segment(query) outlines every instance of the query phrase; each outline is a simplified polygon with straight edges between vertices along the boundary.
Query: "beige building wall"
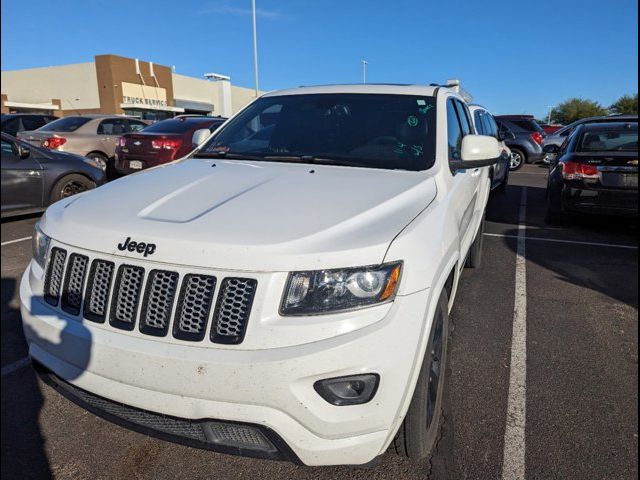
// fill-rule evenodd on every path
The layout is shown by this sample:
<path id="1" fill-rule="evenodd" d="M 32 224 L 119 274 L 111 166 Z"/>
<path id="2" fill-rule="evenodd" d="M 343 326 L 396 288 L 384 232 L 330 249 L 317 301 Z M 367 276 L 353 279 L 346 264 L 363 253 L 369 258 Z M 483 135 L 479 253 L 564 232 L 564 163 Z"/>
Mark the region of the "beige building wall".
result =
<path id="1" fill-rule="evenodd" d="M 219 103 L 220 87 L 218 83 L 196 78 L 173 73 L 172 77 L 174 93 L 174 98 L 177 103 L 184 101 L 198 103 L 208 103 L 214 106 L 213 111 L 213 115 L 221 115 L 220 107 Z"/>
<path id="2" fill-rule="evenodd" d="M 255 89 L 253 89 L 231 85 L 231 89 L 232 103 L 233 115 L 239 111 L 254 100 L 255 100 Z M 266 92 L 259 91 L 259 96 Z"/>
<path id="3" fill-rule="evenodd" d="M 51 103 L 53 99 L 59 99 L 63 110 L 75 110 L 100 109 L 97 78 L 95 62 L 86 63 L 1 72 L 1 93 L 7 95 L 7 100 L 13 102 L 38 103 Z"/>

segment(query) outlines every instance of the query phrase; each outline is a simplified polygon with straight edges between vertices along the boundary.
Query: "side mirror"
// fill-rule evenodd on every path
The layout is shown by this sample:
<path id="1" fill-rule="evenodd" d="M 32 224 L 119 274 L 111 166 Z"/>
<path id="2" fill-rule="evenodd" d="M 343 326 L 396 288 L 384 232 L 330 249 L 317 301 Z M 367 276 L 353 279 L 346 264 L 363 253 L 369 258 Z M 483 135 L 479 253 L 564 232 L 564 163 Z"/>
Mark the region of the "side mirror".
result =
<path id="1" fill-rule="evenodd" d="M 553 144 L 548 144 L 543 147 L 543 152 L 549 154 L 555 154 L 559 153 L 560 149 L 559 145 Z"/>
<path id="2" fill-rule="evenodd" d="M 513 140 L 516 138 L 515 134 L 510 130 L 508 128 L 499 129 L 498 138 L 500 141 Z"/>
<path id="3" fill-rule="evenodd" d="M 27 147 L 18 142 L 14 142 L 12 145 L 12 150 L 14 154 L 15 155 L 21 159 L 29 158 L 30 154 L 30 149 Z"/>
<path id="4" fill-rule="evenodd" d="M 463 138 L 461 152 L 461 160 L 450 161 L 451 167 L 456 170 L 460 170 L 473 169 L 493 165 L 499 161 L 501 154 L 500 144 L 496 138 L 490 136 L 476 135 L 468 135 Z"/>
<path id="5" fill-rule="evenodd" d="M 192 144 L 196 147 L 203 143 L 211 134 L 211 130 L 204 128 L 206 129 L 199 129 L 194 132 L 192 138 Z"/>

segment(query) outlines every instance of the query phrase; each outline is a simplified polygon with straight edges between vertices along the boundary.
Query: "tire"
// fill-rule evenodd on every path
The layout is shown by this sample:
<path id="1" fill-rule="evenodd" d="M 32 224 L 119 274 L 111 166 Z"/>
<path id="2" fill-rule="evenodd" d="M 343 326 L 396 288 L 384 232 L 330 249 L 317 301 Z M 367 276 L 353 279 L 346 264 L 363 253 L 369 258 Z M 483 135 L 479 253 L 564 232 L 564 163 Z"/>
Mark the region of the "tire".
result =
<path id="1" fill-rule="evenodd" d="M 115 168 L 115 161 L 111 160 L 105 155 L 99 152 L 92 152 L 88 154 L 85 157 L 95 160 L 101 164 L 108 180 L 116 179 L 119 175 Z"/>
<path id="2" fill-rule="evenodd" d="M 496 193 L 501 194 L 501 195 L 505 194 L 507 190 L 508 178 L 508 172 L 507 174 L 503 180 L 498 187 L 495 188 Z"/>
<path id="3" fill-rule="evenodd" d="M 519 170 L 526 162 L 526 154 L 521 150 L 517 148 L 511 148 L 511 153 L 509 166 L 509 170 L 514 171 Z"/>
<path id="4" fill-rule="evenodd" d="M 96 184 L 85 176 L 78 174 L 71 174 L 65 176 L 56 182 L 51 192 L 50 198 L 52 203 L 62 199 L 67 198 L 78 193 L 95 188 Z"/>
<path id="5" fill-rule="evenodd" d="M 485 215 L 484 213 L 477 232 L 473 242 L 470 248 L 465 264 L 465 268 L 479 268 L 482 262 L 482 252 L 484 235 L 485 219 Z"/>
<path id="6" fill-rule="evenodd" d="M 414 460 L 424 459 L 434 452 L 439 439 L 442 420 L 442 404 L 444 392 L 446 372 L 447 347 L 449 330 L 448 301 L 447 292 L 443 289 L 439 299 L 431 329 L 425 355 L 412 399 L 406 416 L 393 442 L 396 453 Z"/>

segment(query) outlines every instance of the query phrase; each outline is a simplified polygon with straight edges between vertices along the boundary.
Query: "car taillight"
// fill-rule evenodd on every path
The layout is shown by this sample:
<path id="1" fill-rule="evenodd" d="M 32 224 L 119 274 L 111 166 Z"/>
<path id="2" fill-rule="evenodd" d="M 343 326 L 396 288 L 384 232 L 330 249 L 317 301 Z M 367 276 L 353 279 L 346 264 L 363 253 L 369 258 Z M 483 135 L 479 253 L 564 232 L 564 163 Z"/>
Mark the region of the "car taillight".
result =
<path id="1" fill-rule="evenodd" d="M 118 141 L 118 145 L 121 147 L 124 147 L 126 144 L 126 138 L 122 137 L 120 137 Z"/>
<path id="2" fill-rule="evenodd" d="M 164 149 L 171 150 L 178 149 L 181 144 L 181 139 L 162 139 L 160 140 L 152 140 L 152 147 L 155 149 Z"/>
<path id="3" fill-rule="evenodd" d="M 531 134 L 531 137 L 533 141 L 540 145 L 542 145 L 543 139 L 543 135 L 539 132 L 535 132 Z"/>
<path id="4" fill-rule="evenodd" d="M 60 147 L 66 143 L 67 139 L 63 137 L 52 137 L 45 139 L 42 143 L 42 147 L 52 149 L 56 149 Z"/>
<path id="5" fill-rule="evenodd" d="M 574 162 L 569 162 L 562 163 L 562 174 L 564 179 L 568 180 L 572 180 L 595 179 L 599 178 L 597 166 L 595 165 L 591 165 Z"/>

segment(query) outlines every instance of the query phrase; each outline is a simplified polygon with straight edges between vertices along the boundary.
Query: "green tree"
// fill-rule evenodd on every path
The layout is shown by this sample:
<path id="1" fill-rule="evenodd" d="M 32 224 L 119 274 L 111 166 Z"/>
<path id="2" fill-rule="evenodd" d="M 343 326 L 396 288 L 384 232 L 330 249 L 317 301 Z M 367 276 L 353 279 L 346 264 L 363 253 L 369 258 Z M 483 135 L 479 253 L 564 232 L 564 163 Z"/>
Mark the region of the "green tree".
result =
<path id="1" fill-rule="evenodd" d="M 637 93 L 634 95 L 625 95 L 619 98 L 610 108 L 612 112 L 620 114 L 638 114 L 638 95 Z"/>
<path id="2" fill-rule="evenodd" d="M 597 102 L 579 98 L 572 98 L 563 102 L 554 108 L 551 115 L 551 119 L 552 123 L 557 123 L 566 125 L 580 119 L 588 117 L 604 115 L 607 115 L 607 110 Z"/>

